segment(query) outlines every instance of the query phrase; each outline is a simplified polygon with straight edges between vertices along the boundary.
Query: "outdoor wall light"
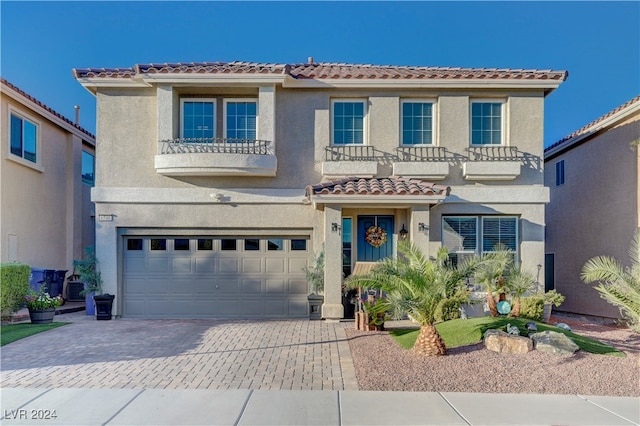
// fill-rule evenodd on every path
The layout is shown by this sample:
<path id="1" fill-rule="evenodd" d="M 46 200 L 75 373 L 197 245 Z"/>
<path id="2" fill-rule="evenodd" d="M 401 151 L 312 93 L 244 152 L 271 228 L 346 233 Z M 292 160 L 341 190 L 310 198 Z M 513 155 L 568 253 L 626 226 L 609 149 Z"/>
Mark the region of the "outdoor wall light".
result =
<path id="1" fill-rule="evenodd" d="M 406 240 L 408 237 L 408 232 L 405 228 L 405 226 L 403 223 L 402 228 L 399 232 L 399 236 L 400 240 Z"/>
<path id="2" fill-rule="evenodd" d="M 334 222 L 331 224 L 331 228 L 332 232 L 339 232 L 341 228 L 341 227 L 338 223 Z"/>
<path id="3" fill-rule="evenodd" d="M 418 224 L 418 229 L 420 232 L 424 232 L 424 231 L 429 229 L 429 228 L 425 223 L 421 222 L 419 223 Z"/>

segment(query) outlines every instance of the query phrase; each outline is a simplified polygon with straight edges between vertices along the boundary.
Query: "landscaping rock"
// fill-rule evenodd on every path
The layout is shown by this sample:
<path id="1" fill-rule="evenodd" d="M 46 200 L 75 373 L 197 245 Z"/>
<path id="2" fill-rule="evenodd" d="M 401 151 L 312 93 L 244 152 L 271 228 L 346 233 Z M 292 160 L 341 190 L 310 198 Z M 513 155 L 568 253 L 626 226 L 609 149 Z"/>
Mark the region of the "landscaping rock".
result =
<path id="1" fill-rule="evenodd" d="M 533 350 L 533 341 L 526 337 L 511 335 L 500 330 L 490 329 L 485 332 L 484 339 L 484 344 L 486 348 L 492 351 L 501 353 L 520 354 L 528 353 Z"/>
<path id="2" fill-rule="evenodd" d="M 543 332 L 535 333 L 530 336 L 534 344 L 535 349 L 540 351 L 554 354 L 569 355 L 573 355 L 580 348 L 568 337 L 562 333 L 547 330 Z"/>

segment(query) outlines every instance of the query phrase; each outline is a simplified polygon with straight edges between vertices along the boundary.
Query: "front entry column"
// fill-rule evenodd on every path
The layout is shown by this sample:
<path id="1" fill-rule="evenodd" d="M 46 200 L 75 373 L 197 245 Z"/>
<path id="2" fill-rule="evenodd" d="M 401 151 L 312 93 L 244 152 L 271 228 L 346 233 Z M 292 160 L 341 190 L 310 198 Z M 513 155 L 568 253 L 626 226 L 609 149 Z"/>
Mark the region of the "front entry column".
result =
<path id="1" fill-rule="evenodd" d="M 431 255 L 430 250 L 430 239 L 429 235 L 430 229 L 430 206 L 418 206 L 411 209 L 411 228 L 410 232 L 412 242 L 426 255 Z"/>
<path id="2" fill-rule="evenodd" d="M 341 207 L 325 206 L 324 221 L 325 280 L 324 297 L 324 303 L 322 307 L 322 317 L 326 319 L 340 319 L 344 317 L 344 308 L 342 304 L 342 215 Z M 332 225 L 337 224 L 337 229 Z"/>

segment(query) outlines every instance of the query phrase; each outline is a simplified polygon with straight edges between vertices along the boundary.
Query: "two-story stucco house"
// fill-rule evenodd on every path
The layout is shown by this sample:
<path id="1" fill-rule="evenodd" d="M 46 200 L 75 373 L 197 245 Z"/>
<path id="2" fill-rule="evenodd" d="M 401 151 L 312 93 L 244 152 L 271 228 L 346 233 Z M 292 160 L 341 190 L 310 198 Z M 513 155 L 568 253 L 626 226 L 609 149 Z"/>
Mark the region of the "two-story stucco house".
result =
<path id="1" fill-rule="evenodd" d="M 2 79 L 0 83 L 1 102 L 0 121 L 1 158 L 0 163 L 0 262 L 16 261 L 28 264 L 34 269 L 73 270 L 73 260 L 82 258 L 84 247 L 95 245 L 95 226 L 90 192 L 94 179 L 95 137 L 90 133 L 6 80 Z"/>
<path id="2" fill-rule="evenodd" d="M 516 251 L 518 260 L 533 271 L 544 262 L 544 209 L 549 197 L 543 178 L 543 122 L 545 97 L 568 77 L 565 71 L 445 68 L 317 63 L 310 59 L 306 64 L 279 64 L 236 62 L 153 64 L 114 69 L 74 69 L 75 78 L 97 97 L 97 169 L 93 197 L 97 211 L 97 251 L 107 292 L 116 295 L 114 314 L 132 317 L 184 317 L 287 318 L 307 316 L 309 288 L 302 270 L 323 248 L 326 254 L 323 318 L 343 318 L 341 278 L 359 265 L 394 255 L 397 239 L 407 238 L 432 255 L 444 243 L 456 257 L 491 250 L 499 241 Z"/>
<path id="3" fill-rule="evenodd" d="M 554 287 L 567 298 L 558 310 L 586 315 L 616 319 L 621 317 L 618 309 L 601 298 L 596 290 L 582 282 L 580 276 L 583 265 L 592 257 L 603 255 L 613 257 L 630 267 L 628 252 L 634 233 L 640 225 L 640 156 L 637 144 L 640 139 L 640 95 L 629 101 L 545 149 L 545 183 L 550 189 L 551 200 L 547 207 L 547 281 L 549 287 Z"/>

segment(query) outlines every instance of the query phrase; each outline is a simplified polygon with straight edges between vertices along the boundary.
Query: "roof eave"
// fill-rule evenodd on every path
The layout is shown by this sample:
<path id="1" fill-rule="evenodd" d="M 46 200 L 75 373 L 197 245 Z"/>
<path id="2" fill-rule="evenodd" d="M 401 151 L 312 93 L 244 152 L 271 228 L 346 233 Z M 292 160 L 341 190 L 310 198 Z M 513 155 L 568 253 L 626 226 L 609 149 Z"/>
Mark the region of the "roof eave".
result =
<path id="1" fill-rule="evenodd" d="M 563 153 L 580 144 L 593 135 L 605 129 L 612 127 L 625 120 L 631 115 L 640 112 L 640 100 L 619 111 L 603 120 L 593 124 L 592 126 L 584 130 L 584 132 L 566 140 L 544 152 L 544 161 L 549 160 Z"/>
<path id="2" fill-rule="evenodd" d="M 147 84 L 160 83 L 171 83 L 178 84 L 182 83 L 195 84 L 215 84 L 220 83 L 225 84 L 229 83 L 250 84 L 281 84 L 292 77 L 281 74 L 189 74 L 155 74 L 140 74 L 139 78 Z"/>
<path id="3" fill-rule="evenodd" d="M 402 195 L 366 195 L 354 194 L 346 195 L 344 194 L 332 195 L 312 194 L 310 202 L 316 207 L 323 205 L 344 205 L 362 206 L 367 205 L 378 206 L 382 205 L 405 206 L 432 205 L 442 203 L 447 196 L 446 194 L 436 195 L 412 195 L 408 194 Z"/>
<path id="4" fill-rule="evenodd" d="M 498 80 L 476 79 L 446 79 L 441 79 L 288 79 L 283 81 L 283 87 L 288 88 L 386 88 L 390 87 L 397 88 L 435 88 L 452 89 L 469 88 L 492 89 L 544 89 L 546 96 L 561 85 L 564 80 L 518 80 L 508 79 Z"/>

